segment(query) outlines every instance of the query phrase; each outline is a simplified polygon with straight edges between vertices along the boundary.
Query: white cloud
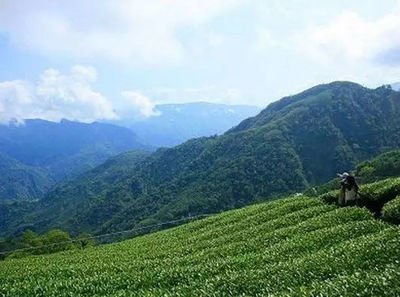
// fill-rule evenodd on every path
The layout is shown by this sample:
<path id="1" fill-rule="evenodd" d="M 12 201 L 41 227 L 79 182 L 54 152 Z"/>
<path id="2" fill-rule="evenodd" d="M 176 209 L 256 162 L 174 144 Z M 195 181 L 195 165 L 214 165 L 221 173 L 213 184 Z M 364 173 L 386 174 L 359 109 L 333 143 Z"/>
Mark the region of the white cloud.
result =
<path id="1" fill-rule="evenodd" d="M 0 82 L 0 123 L 7 123 L 11 121 L 23 122 L 24 119 L 35 118 L 43 119 L 53 121 L 59 121 L 62 119 L 84 122 L 92 122 L 98 120 L 136 120 L 159 115 L 152 100 L 138 91 L 122 91 L 119 97 L 112 101 L 93 89 L 92 84 L 97 80 L 97 72 L 93 67 L 89 66 L 76 65 L 71 68 L 70 73 L 64 74 L 55 69 L 48 69 L 44 71 L 36 84 L 26 81 L 19 80 Z"/>
<path id="2" fill-rule="evenodd" d="M 28 118 L 39 118 L 54 121 L 58 121 L 62 119 L 76 120 L 83 122 L 91 122 L 100 119 L 118 119 L 118 115 L 114 112 L 112 103 L 100 93 L 93 90 L 91 83 L 95 81 L 97 76 L 95 69 L 89 66 L 79 66 L 72 67 L 70 74 L 63 74 L 54 69 L 49 69 L 44 72 L 37 84 L 19 80 L 2 82 L 0 84 L 0 122 L 5 123 L 14 120 L 20 122 Z"/>
<path id="3" fill-rule="evenodd" d="M 33 112 L 32 107 L 34 100 L 32 96 L 33 87 L 28 83 L 24 81 L 19 80 L 10 81 L 0 82 L 0 123 L 6 123 L 15 120 L 19 122 L 23 121 L 24 117 L 32 112 Z"/>
<path id="4" fill-rule="evenodd" d="M 43 54 L 56 53 L 74 57 L 105 58 L 125 62 L 131 62 L 147 65 L 157 65 L 177 62 L 185 56 L 185 46 L 177 35 L 179 29 L 190 27 L 196 28 L 222 14 L 239 3 L 243 0 L 127 0 L 103 1 L 88 0 L 83 2 L 75 0 L 61 2 L 48 0 L 26 1 L 2 0 L 0 12 L 0 30 L 7 34 L 12 43 L 23 48 L 31 49 Z"/>
<path id="5" fill-rule="evenodd" d="M 90 122 L 99 119 L 113 119 L 118 117 L 113 110 L 112 103 L 100 93 L 93 90 L 90 83 L 96 81 L 96 72 L 94 68 L 82 66 L 74 66 L 71 70 L 71 74 L 65 75 L 53 69 L 49 69 L 44 72 L 36 88 L 36 94 L 42 106 L 41 115 L 50 120 L 57 120 L 64 118 L 74 120 L 79 120 L 85 122 Z"/>
<path id="6" fill-rule="evenodd" d="M 374 21 L 367 21 L 354 11 L 346 11 L 337 16 L 329 23 L 325 25 L 315 27 L 307 30 L 298 37 L 298 44 L 301 49 L 320 61 L 337 63 L 339 61 L 354 63 L 365 62 L 371 62 L 383 64 L 400 65 L 400 9 L 396 9 L 390 13 Z M 395 51 L 398 55 L 394 55 Z"/>
<path id="7" fill-rule="evenodd" d="M 125 102 L 123 102 L 123 108 L 118 112 L 121 118 L 128 119 L 135 116 L 147 117 L 156 116 L 160 114 L 155 107 L 155 103 L 149 98 L 145 96 L 139 91 L 123 91 L 121 94 Z"/>
<path id="8" fill-rule="evenodd" d="M 269 49 L 270 47 L 277 46 L 278 44 L 277 39 L 273 38 L 271 33 L 269 29 L 263 27 L 259 27 L 255 29 L 256 37 L 255 42 L 253 46 L 254 50 L 259 51 L 265 51 Z"/>
<path id="9" fill-rule="evenodd" d="M 204 87 L 182 88 L 156 88 L 146 91 L 150 94 L 155 98 L 159 98 L 160 103 L 166 103 L 164 102 L 172 103 L 203 102 L 221 103 L 228 104 L 243 104 L 242 91 L 236 88 L 222 88 L 214 86 L 206 86 Z"/>

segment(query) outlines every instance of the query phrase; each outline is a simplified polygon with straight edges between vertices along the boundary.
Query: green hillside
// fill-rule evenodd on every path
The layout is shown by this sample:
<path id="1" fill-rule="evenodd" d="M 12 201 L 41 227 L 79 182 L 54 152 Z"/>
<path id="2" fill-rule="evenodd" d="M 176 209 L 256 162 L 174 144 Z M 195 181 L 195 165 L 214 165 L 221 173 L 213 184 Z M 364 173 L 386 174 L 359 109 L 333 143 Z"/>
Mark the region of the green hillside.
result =
<path id="1" fill-rule="evenodd" d="M 381 154 L 369 160 L 362 162 L 355 167 L 353 171 L 359 183 L 363 184 L 375 182 L 393 177 L 400 177 L 400 150 L 395 150 L 385 153 Z M 307 195 L 315 196 L 332 190 L 336 190 L 340 188 L 340 180 L 336 177 L 324 184 L 314 187 L 307 189 L 304 193 Z"/>
<path id="2" fill-rule="evenodd" d="M 363 183 L 372 182 L 384 179 L 389 177 L 393 177 L 400 176 L 400 150 L 395 150 L 378 156 L 372 160 L 363 162 L 356 167 L 356 175 L 362 178 Z"/>
<path id="3" fill-rule="evenodd" d="M 39 232 L 58 227 L 74 232 L 88 231 L 92 233 L 125 229 L 146 224 L 202 213 L 212 213 L 244 206 L 253 202 L 289 193 L 300 192 L 307 188 L 327 181 L 338 172 L 351 169 L 360 162 L 387 151 L 400 148 L 400 94 L 386 87 L 370 89 L 348 82 L 336 82 L 312 88 L 297 95 L 286 97 L 270 105 L 256 117 L 249 119 L 222 136 L 194 139 L 172 149 L 161 149 L 132 168 L 129 173 L 117 177 L 111 182 L 101 182 L 101 173 L 93 174 L 83 183 L 80 177 L 52 191 L 29 216 L 14 216 L 12 226 L 32 226 Z M 15 230 L 7 224 L 0 225 L 0 235 Z"/>
<path id="4" fill-rule="evenodd" d="M 129 129 L 117 126 L 95 122 L 90 124 L 63 120 L 58 123 L 37 119 L 25 120 L 23 125 L 12 123 L 8 125 L 0 124 L 0 152 L 29 166 L 39 167 L 47 171 L 50 176 L 55 180 L 59 181 L 67 178 L 74 177 L 87 170 L 91 169 L 107 160 L 109 157 L 114 156 L 120 153 L 135 149 L 147 149 L 147 147 L 141 144 L 138 140 L 137 136 Z"/>
<path id="5" fill-rule="evenodd" d="M 98 166 L 111 157 L 134 149 L 149 149 L 138 141 L 137 136 L 129 129 L 108 124 L 94 123 L 88 124 L 63 120 L 59 123 L 36 119 L 37 120 L 27 120 L 22 124 L 10 123 L 6 125 L 0 123 L 0 203 L 7 201 L 31 201 L 41 199 L 47 194 L 54 184 L 64 182 Z"/>
<path id="6" fill-rule="evenodd" d="M 11 203 L 0 203 L 0 230 L 11 230 L 13 234 L 18 234 L 25 229 L 36 229 L 30 223 L 33 215 L 46 220 L 54 220 L 59 222 L 68 221 L 72 212 L 78 211 L 76 203 L 68 203 L 79 197 L 84 196 L 92 199 L 97 202 L 97 207 L 90 207 L 86 204 L 81 204 L 79 209 L 86 217 L 92 219 L 87 223 L 89 227 L 81 224 L 74 226 L 77 229 L 83 230 L 104 220 L 109 219 L 114 212 L 116 207 L 124 207 L 127 203 L 126 199 L 116 200 L 113 196 L 109 196 L 101 203 L 95 199 L 102 194 L 107 185 L 112 184 L 118 187 L 118 181 L 122 178 L 132 175 L 136 164 L 146 158 L 150 153 L 146 151 L 137 150 L 121 154 L 110 159 L 96 168 L 86 173 L 80 175 L 78 179 L 72 183 L 66 183 L 61 187 L 56 188 L 54 191 L 59 195 L 64 195 L 66 202 L 55 204 L 39 202 L 33 203 L 26 203 L 23 201 L 18 201 Z M 38 205 L 43 206 L 38 209 Z M 91 201 L 87 198 L 86 202 Z"/>
<path id="7" fill-rule="evenodd" d="M 52 186 L 54 182 L 43 169 L 27 166 L 16 160 L 7 156 L 0 152 L 0 202 L 8 202 L 16 200 L 35 200 L 41 198 Z"/>
<path id="8" fill-rule="evenodd" d="M 182 296 L 400 296 L 400 229 L 375 219 L 366 210 L 358 208 L 340 208 L 324 204 L 321 200 L 304 197 L 294 197 L 227 212 L 171 229 L 118 243 L 80 251 L 71 251 L 45 256 L 37 256 L 0 262 L 0 296 Z"/>
<path id="9" fill-rule="evenodd" d="M 105 221 L 109 220 L 116 211 L 129 206 L 129 197 L 109 193 L 107 190 L 110 184 L 117 188 L 121 185 L 119 181 L 135 174 L 136 165 L 141 162 L 151 154 L 149 152 L 139 150 L 121 154 L 111 158 L 103 164 L 88 172 L 83 174 L 73 182 L 64 184 L 63 186 L 55 189 L 53 194 L 61 196 L 65 199 L 62 203 L 53 203 L 48 198 L 39 204 L 42 207 L 35 214 L 47 220 L 52 220 L 56 222 L 60 228 L 65 229 L 63 223 L 68 222 L 73 230 L 80 230 L 89 231 L 93 230 L 93 226 L 101 225 Z M 130 190 L 134 191 L 136 185 L 140 191 L 140 185 L 130 184 Z M 79 216 L 71 218 L 71 214 L 79 212 Z M 76 201 L 82 197 L 86 198 L 82 201 Z M 105 196 L 104 200 L 98 199 Z"/>

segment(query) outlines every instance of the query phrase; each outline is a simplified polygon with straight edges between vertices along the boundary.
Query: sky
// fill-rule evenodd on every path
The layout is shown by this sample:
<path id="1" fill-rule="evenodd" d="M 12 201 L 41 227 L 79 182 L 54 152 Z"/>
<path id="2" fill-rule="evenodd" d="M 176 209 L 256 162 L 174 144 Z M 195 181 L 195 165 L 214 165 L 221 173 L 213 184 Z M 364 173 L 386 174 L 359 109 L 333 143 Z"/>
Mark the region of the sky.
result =
<path id="1" fill-rule="evenodd" d="M 204 101 L 218 103 L 255 105 L 262 107 L 287 95 L 291 95 L 318 84 L 341 80 L 350 80 L 372 88 L 400 81 L 400 0 L 150 0 L 63 0 L 0 0 L 0 123 L 21 122 L 27 118 L 40 118 L 55 121 L 66 119 L 87 122 L 99 120 L 117 120 L 123 117 L 139 118 L 157 116 L 156 104 Z"/>

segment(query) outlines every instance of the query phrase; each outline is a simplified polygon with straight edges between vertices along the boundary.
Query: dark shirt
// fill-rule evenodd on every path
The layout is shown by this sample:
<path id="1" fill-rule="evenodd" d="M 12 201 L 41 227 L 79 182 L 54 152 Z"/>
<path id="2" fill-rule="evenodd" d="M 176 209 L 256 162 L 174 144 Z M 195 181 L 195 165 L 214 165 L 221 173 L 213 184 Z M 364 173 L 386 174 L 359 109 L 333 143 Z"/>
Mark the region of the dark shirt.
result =
<path id="1" fill-rule="evenodd" d="M 342 187 L 343 187 L 348 190 L 350 190 L 355 189 L 356 193 L 357 191 L 358 193 L 359 187 L 354 177 L 353 176 L 349 176 L 343 181 L 342 182 Z"/>

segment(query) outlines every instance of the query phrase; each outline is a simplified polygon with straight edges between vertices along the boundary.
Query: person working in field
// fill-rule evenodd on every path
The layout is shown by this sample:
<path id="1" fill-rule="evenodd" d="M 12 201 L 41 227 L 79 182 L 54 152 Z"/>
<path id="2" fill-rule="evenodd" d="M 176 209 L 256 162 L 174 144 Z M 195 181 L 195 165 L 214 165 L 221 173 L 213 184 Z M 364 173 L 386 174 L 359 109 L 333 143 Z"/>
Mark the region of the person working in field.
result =
<path id="1" fill-rule="evenodd" d="M 350 206 L 357 205 L 358 203 L 359 194 L 358 196 L 359 187 L 356 181 L 355 177 L 346 172 L 342 173 L 344 174 L 338 174 L 338 175 L 341 179 L 340 183 L 341 185 L 341 190 L 339 196 L 339 202 L 338 200 L 339 205 L 346 206 Z"/>

